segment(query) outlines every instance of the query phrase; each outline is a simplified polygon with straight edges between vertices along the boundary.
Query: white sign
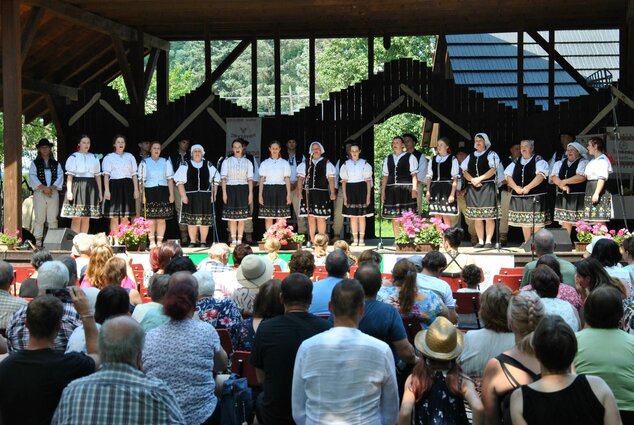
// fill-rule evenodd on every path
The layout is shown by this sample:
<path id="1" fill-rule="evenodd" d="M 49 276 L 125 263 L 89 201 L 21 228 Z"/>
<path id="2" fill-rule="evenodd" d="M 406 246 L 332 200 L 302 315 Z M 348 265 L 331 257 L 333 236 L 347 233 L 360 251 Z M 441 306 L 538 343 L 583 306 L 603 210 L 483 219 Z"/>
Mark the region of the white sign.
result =
<path id="1" fill-rule="evenodd" d="M 619 127 L 620 138 L 617 140 L 612 128 L 604 129 L 604 132 L 599 134 L 591 134 L 577 137 L 578 141 L 587 146 L 589 139 L 593 137 L 600 137 L 607 141 L 607 152 L 614 162 L 612 165 L 614 172 L 620 172 L 623 174 L 634 174 L 634 127 L 628 126 L 626 127 Z M 617 159 L 620 159 L 621 166 L 619 170 Z M 618 149 L 618 157 L 617 154 L 617 147 Z"/>
<path id="2" fill-rule="evenodd" d="M 240 138 L 246 140 L 250 143 L 247 148 L 247 152 L 255 156 L 259 161 L 261 149 L 261 117 L 241 117 L 239 118 L 226 118 L 226 149 L 225 156 L 229 156 L 232 151 L 232 143 L 235 139 Z"/>

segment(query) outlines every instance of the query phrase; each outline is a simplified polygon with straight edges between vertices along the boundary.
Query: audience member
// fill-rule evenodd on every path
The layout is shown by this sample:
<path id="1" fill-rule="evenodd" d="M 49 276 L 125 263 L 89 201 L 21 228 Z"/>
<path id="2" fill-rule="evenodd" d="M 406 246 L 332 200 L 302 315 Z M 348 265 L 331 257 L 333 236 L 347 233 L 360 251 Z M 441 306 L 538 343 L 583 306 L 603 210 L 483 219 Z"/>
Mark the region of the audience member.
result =
<path id="1" fill-rule="evenodd" d="M 515 336 L 515 346 L 488 361 L 484 371 L 482 386 L 482 399 L 485 409 L 486 423 L 496 424 L 500 423 L 511 424 L 509 405 L 511 392 L 520 386 L 529 384 L 540 378 L 540 367 L 531 344 L 532 333 L 546 313 L 543 305 L 536 293 L 523 291 L 510 299 L 507 315 L 509 326 Z"/>
<path id="2" fill-rule="evenodd" d="M 448 318 L 453 324 L 457 323 L 457 315 L 455 309 L 456 303 L 453 297 L 453 292 L 448 283 L 438 278 L 446 266 L 447 262 L 443 254 L 438 251 L 431 251 L 424 256 L 422 263 L 423 270 L 417 274 L 417 285 L 419 289 L 425 289 L 430 290 L 436 293 L 440 296 L 448 310 Z"/>
<path id="3" fill-rule="evenodd" d="M 624 300 L 628 297 L 628 292 L 624 283 L 620 280 L 610 276 L 599 261 L 594 258 L 586 258 L 575 263 L 576 272 L 575 279 L 575 283 L 577 290 L 581 297 L 582 301 L 586 299 L 592 291 L 601 286 L 611 286 L 617 288 Z"/>
<path id="4" fill-rule="evenodd" d="M 460 277 L 466 266 L 475 264 L 475 261 L 471 255 L 460 253 L 459 250 L 461 243 L 464 237 L 464 229 L 457 227 L 447 228 L 444 232 L 443 247 L 445 251 L 444 255 L 446 260 L 447 265 L 443 269 L 441 273 L 442 276 L 451 277 Z"/>
<path id="5" fill-rule="evenodd" d="M 271 279 L 260 286 L 258 293 L 255 298 L 253 308 L 253 316 L 239 322 L 229 328 L 233 346 L 235 351 L 252 351 L 253 344 L 256 332 L 261 322 L 267 319 L 284 314 L 284 306 L 280 298 L 281 290 L 281 281 L 275 279 Z"/>
<path id="6" fill-rule="evenodd" d="M 239 287 L 234 290 L 231 296 L 240 310 L 243 317 L 247 317 L 253 315 L 253 303 L 261 285 L 273 277 L 273 265 L 267 257 L 255 255 L 247 255 L 242 261 L 236 273 L 236 277 Z"/>
<path id="7" fill-rule="evenodd" d="M 532 344 L 541 369 L 541 379 L 515 390 L 512 394 L 510 402 L 511 415 L 513 424 L 538 425 L 558 425 L 568 423 L 582 425 L 620 424 L 619 415 L 614 396 L 606 383 L 599 377 L 574 374 L 570 372 L 570 367 L 577 351 L 577 342 L 574 332 L 561 317 L 554 315 L 547 315 L 535 329 Z"/>
<path id="8" fill-rule="evenodd" d="M 90 235 L 86 233 L 79 233 L 74 236 L 72 243 L 73 243 L 73 247 L 71 253 L 76 259 L 80 280 L 82 280 L 90 257 L 92 246 L 94 239 L 94 235 Z"/>
<path id="9" fill-rule="evenodd" d="M 105 266 L 109 259 L 113 258 L 114 254 L 111 247 L 108 245 L 97 245 L 92 248 L 90 258 L 85 275 L 81 282 L 81 288 L 87 288 L 94 287 L 100 290 L 104 288 L 109 283 L 106 274 Z M 125 289 L 130 288 L 136 288 L 136 283 L 126 274 L 119 284 Z"/>
<path id="10" fill-rule="evenodd" d="M 301 273 L 305 275 L 311 279 L 314 273 L 315 265 L 314 256 L 309 251 L 298 249 L 291 255 L 291 259 L 289 263 L 289 267 L 290 273 Z"/>
<path id="11" fill-rule="evenodd" d="M 132 318 L 141 323 L 147 313 L 151 310 L 162 310 L 162 302 L 164 297 L 167 292 L 168 288 L 169 275 L 159 274 L 154 274 L 150 280 L 148 288 L 148 294 L 152 300 L 137 306 L 132 314 Z"/>
<path id="12" fill-rule="evenodd" d="M 99 336 L 99 351 L 103 365 L 101 369 L 90 376 L 73 381 L 64 391 L 53 419 L 52 425 L 73 424 L 97 424 L 114 422 L 122 424 L 168 424 L 183 425 L 187 424 L 173 392 L 165 382 L 145 374 L 142 368 L 141 358 L 144 342 L 144 332 L 134 320 L 125 316 L 120 316 L 105 321 Z"/>
<path id="13" fill-rule="evenodd" d="M 231 254 L 230 247 L 225 243 L 214 243 L 210 248 L 208 252 L 208 257 L 200 262 L 197 267 L 200 270 L 207 271 L 212 273 L 230 271 L 234 269 L 228 265 L 228 261 Z"/>
<path id="14" fill-rule="evenodd" d="M 196 308 L 197 294 L 197 280 L 188 272 L 177 272 L 170 276 L 169 288 L 164 301 L 164 313 L 171 318 L 168 322 L 148 332 L 142 357 L 143 361 L 143 368 L 149 376 L 161 379 L 173 390 L 179 405 L 185 407 L 184 418 L 188 424 L 202 424 L 209 420 L 213 423 L 219 416 L 221 410 L 217 408 L 217 399 L 214 392 L 215 384 L 212 371 L 220 372 L 225 370 L 227 365 L 227 355 L 221 346 L 218 332 L 209 324 L 192 319 Z"/>
<path id="15" fill-rule="evenodd" d="M 107 284 L 108 285 L 120 286 L 125 290 L 129 297 L 130 311 L 132 312 L 136 306 L 142 304 L 142 300 L 139 291 L 135 288 L 123 287 L 120 282 L 124 281 L 127 275 L 127 263 L 122 257 L 111 257 L 106 263 L 104 267 L 104 271 Z"/>
<path id="16" fill-rule="evenodd" d="M 458 359 L 463 372 L 480 383 L 487 361 L 512 348 L 515 343 L 515 336 L 508 328 L 507 312 L 512 293 L 506 285 L 497 284 L 489 287 L 482 294 L 480 298 L 480 308 L 479 312 L 481 323 L 485 325 L 483 329 L 471 330 L 465 333 L 464 348 Z"/>
<path id="17" fill-rule="evenodd" d="M 195 273 L 197 271 L 196 267 L 190 258 L 186 256 L 175 257 L 172 261 L 170 261 L 164 270 L 164 274 L 171 275 L 177 272 L 185 271 L 191 274 Z"/>
<path id="18" fill-rule="evenodd" d="M 32 252 L 30 264 L 35 270 L 28 278 L 21 282 L 19 296 L 23 298 L 35 298 L 38 294 L 37 279 L 39 267 L 46 262 L 54 260 L 49 251 L 45 249 L 40 249 Z"/>
<path id="19" fill-rule="evenodd" d="M 292 395 L 292 409 L 293 417 L 297 425 L 313 424 L 323 422 L 349 424 L 394 424 L 397 420 L 399 404 L 393 356 L 389 346 L 384 342 L 365 334 L 357 328 L 364 311 L 364 296 L 363 289 L 357 280 L 345 279 L 335 285 L 329 305 L 334 318 L 334 325 L 333 329 L 317 334 L 302 343 L 297 353 L 293 374 Z"/>
<path id="20" fill-rule="evenodd" d="M 254 253 L 250 245 L 242 243 L 234 247 L 233 254 L 232 253 L 233 261 L 233 266 L 236 270 L 240 265 L 245 257 Z"/>
<path id="21" fill-rule="evenodd" d="M 574 287 L 575 285 L 575 268 L 572 263 L 556 256 L 554 252 L 556 245 L 553 234 L 548 229 L 541 229 L 535 233 L 533 240 L 533 249 L 538 257 L 549 254 L 555 256 L 560 265 L 561 274 L 563 278 L 562 282 L 567 285 Z M 531 261 L 525 265 L 521 283 L 522 288 L 530 283 L 529 276 L 532 271 L 536 266 L 537 261 Z"/>
<path id="22" fill-rule="evenodd" d="M 211 272 L 204 270 L 200 270 L 193 274 L 198 283 L 198 300 L 196 304 L 196 312 L 200 320 L 209 323 L 217 329 L 227 329 L 233 325 L 241 321 L 240 309 L 232 299 L 223 298 L 223 299 L 214 298 L 215 288 L 216 283 Z"/>
<path id="23" fill-rule="evenodd" d="M 550 254 L 544 254 L 537 261 L 536 266 L 545 265 L 552 269 L 558 277 L 560 283 L 558 287 L 557 298 L 569 302 L 577 311 L 581 310 L 583 304 L 580 296 L 576 289 L 568 285 L 563 283 L 563 278 L 560 269 L 560 263 L 554 255 Z M 532 284 L 521 287 L 521 290 L 533 290 Z M 531 281 L 531 277 L 529 274 L 529 282 Z"/>
<path id="24" fill-rule="evenodd" d="M 473 264 L 468 264 L 463 268 L 461 276 L 462 280 L 466 287 L 459 288 L 457 292 L 464 293 L 480 293 L 480 289 L 479 284 L 481 283 L 483 274 L 482 270 L 477 266 Z M 482 325 L 478 323 L 478 319 L 475 313 L 469 313 L 465 314 L 457 313 L 458 319 L 457 324 L 460 329 L 478 329 Z"/>
<path id="25" fill-rule="evenodd" d="M 278 425 L 293 424 L 293 416 L 291 410 L 291 386 L 293 379 L 293 368 L 297 351 L 301 343 L 305 340 L 330 328 L 332 325 L 327 321 L 311 315 L 308 311 L 312 299 L 313 283 L 308 277 L 300 273 L 291 273 L 281 284 L 281 300 L 284 306 L 284 314 L 262 321 L 255 336 L 251 358 L 251 362 L 256 369 L 258 381 L 262 384 L 264 390 L 257 403 L 258 409 L 266 424 L 274 424 Z M 271 297 L 267 297 L 268 304 L 275 302 Z M 274 304 L 271 310 L 276 309 Z"/>
<path id="26" fill-rule="evenodd" d="M 67 268 L 69 272 L 69 281 L 67 285 L 68 287 L 77 286 L 79 282 L 78 279 L 78 269 L 76 260 L 72 256 L 68 255 L 65 255 L 58 257 L 58 261 L 61 261 Z M 94 304 L 91 304 L 91 307 L 94 308 Z"/>
<path id="27" fill-rule="evenodd" d="M 630 237 L 624 239 L 622 243 L 623 251 L 623 260 L 628 264 L 624 267 L 632 277 L 634 274 L 634 238 Z"/>
<path id="28" fill-rule="evenodd" d="M 325 266 L 329 276 L 314 283 L 313 289 L 312 302 L 309 309 L 309 313 L 317 315 L 329 315 L 329 304 L 334 286 L 346 276 L 349 270 L 348 258 L 344 251 L 340 250 L 335 250 L 326 257 Z M 317 240 L 318 235 L 314 237 Z"/>
<path id="29" fill-rule="evenodd" d="M 70 336 L 75 328 L 79 326 L 82 322 L 80 316 L 76 310 L 69 292 L 71 288 L 66 288 L 69 278 L 68 270 L 64 264 L 58 261 L 49 261 L 40 266 L 38 277 L 38 297 L 50 293 L 59 298 L 63 304 L 63 313 L 60 326 L 59 331 L 55 339 L 54 349 L 62 354 L 65 350 Z M 23 306 L 15 313 L 8 323 L 6 331 L 9 351 L 14 351 L 26 348 L 29 338 L 29 330 L 26 325 L 27 307 Z"/>
<path id="30" fill-rule="evenodd" d="M 473 382 L 462 377 L 460 367 L 456 361 L 463 348 L 463 334 L 447 319 L 439 316 L 427 330 L 420 331 L 416 336 L 415 341 L 416 348 L 422 353 L 424 360 L 418 363 L 405 383 L 405 390 L 399 416 L 399 425 L 435 423 L 441 417 L 443 423 L 452 424 L 468 424 L 464 401 L 468 403 L 472 413 L 473 424 L 479 424 L 483 423 L 484 409 Z"/>
<path id="31" fill-rule="evenodd" d="M 370 261 L 370 262 L 374 262 L 376 265 L 380 267 L 382 262 L 382 256 L 375 250 L 369 249 L 364 251 L 359 255 L 358 260 L 358 264 L 359 266 L 365 262 Z"/>
<path id="32" fill-rule="evenodd" d="M 405 259 L 401 259 L 395 265 L 392 271 L 392 275 L 393 281 L 391 286 L 383 286 L 379 291 L 377 296 L 378 300 L 391 305 L 397 309 L 403 318 L 411 317 L 419 320 L 422 328 L 426 329 L 440 315 L 447 316 L 448 312 L 440 297 L 430 290 L 418 288 L 416 281 L 416 269 L 413 263 Z"/>
<path id="33" fill-rule="evenodd" d="M 611 277 L 616 278 L 622 281 L 627 289 L 628 294 L 632 292 L 632 278 L 628 270 L 621 266 L 622 256 L 618 244 L 612 239 L 605 238 L 597 241 L 592 251 L 591 258 L 594 258 L 600 262 Z"/>
<path id="34" fill-rule="evenodd" d="M 320 233 L 314 236 L 314 250 L 315 264 L 320 266 L 325 264 L 327 256 L 327 251 L 329 243 L 329 237 L 325 234 Z"/>
<path id="35" fill-rule="evenodd" d="M 72 380 L 93 373 L 99 364 L 97 344 L 97 331 L 87 298 L 79 288 L 68 288 L 74 308 L 80 313 L 86 339 L 88 355 L 77 353 L 64 354 L 55 350 L 55 341 L 60 330 L 64 307 L 58 298 L 48 295 L 37 296 L 27 307 L 25 322 L 30 334 L 26 346 L 13 354 L 0 363 L 0 408 L 1 422 L 5 424 L 31 424 L 50 423 L 64 389 Z M 40 278 L 46 274 L 41 272 Z"/>
<path id="36" fill-rule="evenodd" d="M 270 238 L 265 241 L 264 245 L 264 249 L 267 253 L 268 257 L 271 261 L 274 266 L 278 266 L 282 272 L 289 272 L 289 266 L 287 262 L 280 257 L 278 252 L 281 248 L 281 244 L 279 240 L 275 238 Z"/>
<path id="37" fill-rule="evenodd" d="M 557 315 L 563 318 L 570 327 L 577 332 L 580 328 L 580 320 L 577 312 L 571 304 L 566 301 L 556 298 L 558 291 L 559 283 L 559 278 L 552 269 L 544 265 L 540 265 L 535 268 L 531 274 L 531 285 L 542 300 L 546 313 L 552 315 Z"/>
<path id="38" fill-rule="evenodd" d="M 590 293 L 584 305 L 584 316 L 587 327 L 576 334 L 578 348 L 574 361 L 576 373 L 597 376 L 603 379 L 611 389 L 614 394 L 623 424 L 634 424 L 634 361 L 634 336 L 619 329 L 619 323 L 623 316 L 622 293 L 615 288 L 608 285 L 601 285 Z"/>
<path id="39" fill-rule="evenodd" d="M 341 239 L 333 243 L 333 247 L 335 250 L 339 249 L 343 251 L 344 251 L 348 258 L 348 263 L 350 267 L 357 265 L 358 261 L 358 260 L 352 253 L 347 242 L 345 240 Z"/>
<path id="40" fill-rule="evenodd" d="M 0 329 L 4 329 L 7 327 L 9 320 L 16 311 L 28 304 L 26 300 L 12 296 L 9 292 L 10 287 L 14 277 L 14 270 L 11 264 L 4 261 L 0 261 Z"/>
<path id="41" fill-rule="evenodd" d="M 183 252 L 181 247 L 178 243 L 169 240 L 162 243 L 159 247 L 157 255 L 158 268 L 157 273 L 164 273 L 167 266 L 172 260 L 183 256 Z"/>

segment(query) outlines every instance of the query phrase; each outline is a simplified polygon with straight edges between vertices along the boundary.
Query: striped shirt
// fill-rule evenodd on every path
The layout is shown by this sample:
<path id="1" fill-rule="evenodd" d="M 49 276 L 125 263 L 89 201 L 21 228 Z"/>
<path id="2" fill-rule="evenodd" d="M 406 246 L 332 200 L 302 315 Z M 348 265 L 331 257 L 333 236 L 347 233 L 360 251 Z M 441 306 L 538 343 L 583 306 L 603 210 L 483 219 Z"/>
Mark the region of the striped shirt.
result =
<path id="1" fill-rule="evenodd" d="M 101 370 L 89 376 L 76 380 L 69 384 L 63 392 L 62 397 L 53 417 L 52 424 L 82 423 L 87 424 L 103 424 L 107 423 L 118 424 L 186 424 L 185 420 L 172 390 L 162 381 L 156 378 L 150 377 L 129 365 L 120 363 L 105 364 Z"/>
<path id="2" fill-rule="evenodd" d="M 26 300 L 12 296 L 8 291 L 4 290 L 0 290 L 0 329 L 6 328 L 10 319 L 15 312 L 23 306 L 28 304 Z"/>

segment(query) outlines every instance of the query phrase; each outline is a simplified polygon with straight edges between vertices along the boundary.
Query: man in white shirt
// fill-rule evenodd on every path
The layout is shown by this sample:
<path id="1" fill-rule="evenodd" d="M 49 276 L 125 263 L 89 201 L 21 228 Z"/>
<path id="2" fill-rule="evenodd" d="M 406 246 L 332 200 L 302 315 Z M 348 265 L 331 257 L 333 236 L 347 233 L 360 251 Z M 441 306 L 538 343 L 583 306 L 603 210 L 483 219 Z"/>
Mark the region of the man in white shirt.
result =
<path id="1" fill-rule="evenodd" d="M 457 323 L 456 303 L 451 288 L 448 283 L 438 278 L 447 265 L 446 257 L 438 251 L 431 251 L 424 256 L 422 262 L 422 272 L 417 274 L 417 284 L 418 288 L 430 290 L 438 294 L 442 299 L 448 310 L 448 319 L 454 323 Z"/>
<path id="2" fill-rule="evenodd" d="M 358 328 L 359 322 L 364 313 L 364 292 L 358 281 L 351 279 L 344 279 L 334 287 L 329 309 L 334 316 L 334 328 L 306 340 L 301 344 L 296 357 L 293 376 L 292 395 L 292 406 L 293 418 L 297 425 L 315 425 L 319 424 L 340 425 L 362 424 L 367 425 L 393 425 L 397 422 L 399 404 L 394 362 L 390 348 L 386 343 L 363 333 Z"/>

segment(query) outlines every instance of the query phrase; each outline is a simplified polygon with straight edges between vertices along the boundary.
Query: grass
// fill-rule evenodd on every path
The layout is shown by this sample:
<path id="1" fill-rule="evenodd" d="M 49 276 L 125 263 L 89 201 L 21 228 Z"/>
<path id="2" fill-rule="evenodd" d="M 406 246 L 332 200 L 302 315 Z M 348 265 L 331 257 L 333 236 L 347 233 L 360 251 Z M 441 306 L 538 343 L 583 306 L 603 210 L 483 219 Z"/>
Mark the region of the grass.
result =
<path id="1" fill-rule="evenodd" d="M 385 238 L 393 238 L 394 236 L 391 220 L 383 220 L 375 219 L 375 234 L 378 239 L 379 231 L 379 226 L 381 226 L 382 237 Z"/>

